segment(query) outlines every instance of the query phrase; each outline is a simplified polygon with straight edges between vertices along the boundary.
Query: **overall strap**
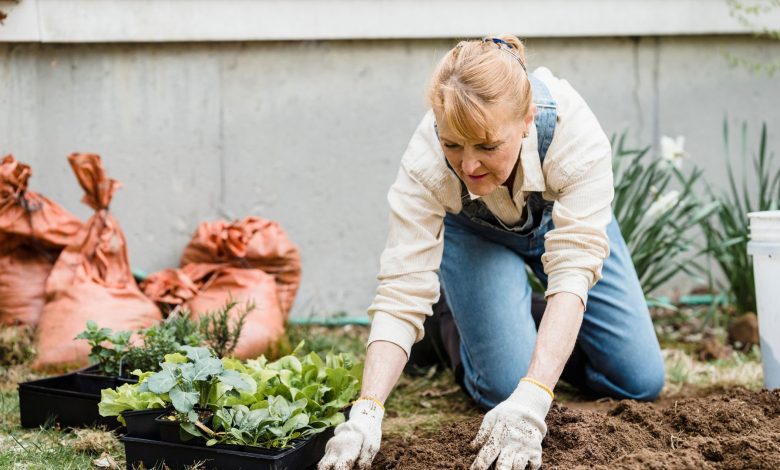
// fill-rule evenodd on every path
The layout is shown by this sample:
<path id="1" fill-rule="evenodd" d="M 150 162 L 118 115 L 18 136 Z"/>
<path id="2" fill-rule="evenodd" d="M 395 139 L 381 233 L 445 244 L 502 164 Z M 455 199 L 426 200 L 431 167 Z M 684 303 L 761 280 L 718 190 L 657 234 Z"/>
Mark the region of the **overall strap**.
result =
<path id="1" fill-rule="evenodd" d="M 532 91 L 533 101 L 536 106 L 535 123 L 537 129 L 538 145 L 538 152 L 541 164 L 543 164 L 545 157 L 553 138 L 557 120 L 557 104 L 553 98 L 547 86 L 539 79 L 532 74 L 528 74 L 529 81 L 531 85 Z"/>

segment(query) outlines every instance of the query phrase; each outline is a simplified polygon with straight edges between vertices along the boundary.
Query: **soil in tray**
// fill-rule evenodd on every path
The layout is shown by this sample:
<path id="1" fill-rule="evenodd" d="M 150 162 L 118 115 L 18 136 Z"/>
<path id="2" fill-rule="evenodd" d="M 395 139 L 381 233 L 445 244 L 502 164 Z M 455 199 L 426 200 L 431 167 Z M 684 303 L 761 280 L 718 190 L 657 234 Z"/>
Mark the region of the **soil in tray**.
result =
<path id="1" fill-rule="evenodd" d="M 160 439 L 167 442 L 178 443 L 187 443 L 193 445 L 205 445 L 205 439 L 198 437 L 188 436 L 180 430 L 180 423 L 175 411 L 171 410 L 167 413 L 159 416 L 154 420 L 158 425 L 158 430 Z M 207 409 L 196 409 L 199 417 L 200 422 L 208 426 L 210 424 L 213 412 Z"/>
<path id="2" fill-rule="evenodd" d="M 543 443 L 543 469 L 597 468 L 606 469 L 780 469 L 780 390 L 755 392 L 738 389 L 727 393 L 706 397 L 682 399 L 661 405 L 624 400 L 603 411 L 572 409 L 555 404 L 547 417 L 548 433 Z M 406 439 L 390 436 L 384 440 L 372 469 L 468 469 L 476 456 L 476 451 L 470 450 L 468 444 L 474 437 L 482 422 L 478 417 L 444 427 L 435 435 Z"/>

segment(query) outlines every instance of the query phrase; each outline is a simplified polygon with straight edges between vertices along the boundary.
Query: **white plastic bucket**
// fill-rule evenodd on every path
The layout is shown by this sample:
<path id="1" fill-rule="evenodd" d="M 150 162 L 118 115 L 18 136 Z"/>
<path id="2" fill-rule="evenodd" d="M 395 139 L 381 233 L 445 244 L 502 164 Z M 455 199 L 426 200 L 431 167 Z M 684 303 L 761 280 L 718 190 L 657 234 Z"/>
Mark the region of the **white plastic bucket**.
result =
<path id="1" fill-rule="evenodd" d="M 750 241 L 747 248 L 748 254 L 753 256 L 753 261 L 762 363 L 764 375 L 764 384 L 767 389 L 773 389 L 780 388 L 780 210 L 749 213 L 748 217 L 750 221 Z"/>

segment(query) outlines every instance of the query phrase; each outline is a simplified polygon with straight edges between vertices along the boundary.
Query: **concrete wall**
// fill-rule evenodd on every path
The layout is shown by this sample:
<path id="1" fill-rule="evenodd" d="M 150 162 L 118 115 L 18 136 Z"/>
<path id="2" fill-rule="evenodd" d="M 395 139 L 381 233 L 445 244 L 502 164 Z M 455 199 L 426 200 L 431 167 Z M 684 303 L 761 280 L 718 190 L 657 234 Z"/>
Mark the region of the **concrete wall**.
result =
<path id="1" fill-rule="evenodd" d="M 759 1 L 757 7 L 730 0 L 488 0 L 472 1 L 450 0 L 189 0 L 0 0 L 0 10 L 8 14 L 0 31 L 0 41 L 59 43 L 250 41 L 291 40 L 407 39 L 426 38 L 479 37 L 490 31 L 517 31 L 525 37 L 602 37 L 724 34 L 746 34 L 766 28 L 776 31 L 780 24 L 780 7 Z"/>
<path id="2" fill-rule="evenodd" d="M 375 289 L 379 255 L 384 245 L 387 213 L 385 194 L 395 175 L 402 152 L 424 109 L 424 87 L 435 62 L 455 42 L 444 39 L 424 40 L 324 41 L 99 44 L 0 44 L 0 154 L 10 153 L 33 166 L 32 189 L 44 193 L 84 218 L 90 213 L 79 201 L 82 194 L 65 160 L 70 151 L 100 152 L 110 175 L 124 183 L 111 206 L 127 234 L 133 267 L 151 271 L 174 265 L 199 221 L 223 217 L 236 218 L 251 214 L 278 220 L 302 249 L 305 273 L 294 316 L 322 316 L 341 311 L 363 316 Z M 778 78 L 730 68 L 723 51 L 767 61 L 780 57 L 780 43 L 739 36 L 672 37 L 531 39 L 527 43 L 531 64 L 547 66 L 573 84 L 591 105 L 608 134 L 628 129 L 632 143 L 651 144 L 662 135 L 686 135 L 687 150 L 716 185 L 726 183 L 720 129 L 726 113 L 732 121 L 749 120 L 755 141 L 760 122 L 767 121 L 773 146 L 779 149 L 780 89 Z"/>

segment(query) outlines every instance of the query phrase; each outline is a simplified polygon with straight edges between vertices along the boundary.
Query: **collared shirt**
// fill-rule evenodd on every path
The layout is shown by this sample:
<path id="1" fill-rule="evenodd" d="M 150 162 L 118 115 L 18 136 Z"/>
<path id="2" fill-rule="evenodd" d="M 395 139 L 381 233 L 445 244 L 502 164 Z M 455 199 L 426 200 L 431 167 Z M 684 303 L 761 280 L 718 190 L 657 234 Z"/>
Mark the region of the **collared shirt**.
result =
<path id="1" fill-rule="evenodd" d="M 610 142 L 587 104 L 566 80 L 555 77 L 548 69 L 541 67 L 533 72 L 549 89 L 557 104 L 557 122 L 553 139 L 542 166 L 538 152 L 536 125 L 531 125 L 528 136 L 523 141 L 516 175 L 511 194 L 506 187 L 500 186 L 482 199 L 489 210 L 504 224 L 513 225 L 520 221 L 526 197 L 531 192 L 541 192 L 544 199 L 554 201 L 552 213 L 554 228 L 545 235 L 545 252 L 541 258 L 548 279 L 546 297 L 561 292 L 576 294 L 586 306 L 588 290 L 601 278 L 601 267 L 609 252 L 606 228 L 612 218 L 611 203 L 614 195 Z M 438 271 L 443 253 L 443 221 L 446 213 L 459 213 L 462 207 L 460 180 L 448 167 L 434 128 L 434 113 L 429 109 L 413 135 L 403 156 L 397 177 L 388 194 L 390 217 L 388 239 L 380 261 L 379 284 L 375 298 L 368 311 L 372 324 L 368 343 L 379 340 L 395 343 L 409 355 L 412 344 L 423 337 L 423 322 L 439 295 Z"/>

